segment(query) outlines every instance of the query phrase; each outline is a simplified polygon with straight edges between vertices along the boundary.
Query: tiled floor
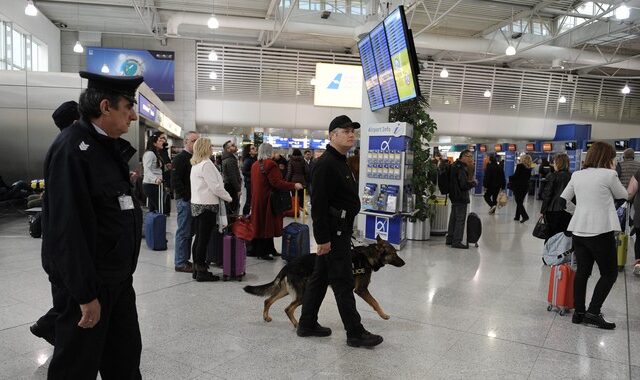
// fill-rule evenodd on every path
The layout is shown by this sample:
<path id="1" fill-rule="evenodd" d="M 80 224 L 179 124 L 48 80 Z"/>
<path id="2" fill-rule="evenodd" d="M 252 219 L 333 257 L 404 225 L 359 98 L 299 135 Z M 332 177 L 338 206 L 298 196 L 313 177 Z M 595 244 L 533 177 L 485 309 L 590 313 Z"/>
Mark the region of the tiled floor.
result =
<path id="1" fill-rule="evenodd" d="M 270 282 L 282 265 L 282 261 L 266 262 L 250 258 L 244 282 L 194 283 L 188 274 L 173 272 L 173 233 L 175 229 L 175 215 L 169 218 L 169 251 L 152 252 L 143 247 L 135 279 L 143 341 L 142 370 L 145 379 L 359 378 L 434 379 L 547 379 L 551 378 L 602 379 L 640 378 L 640 280 L 627 268 L 626 277 L 621 274 L 602 311 L 619 326 L 612 332 L 572 324 L 569 316 L 561 317 L 545 310 L 549 269 L 541 265 L 540 255 L 542 242 L 530 236 L 539 202 L 528 201 L 532 219 L 524 225 L 513 221 L 513 204 L 489 217 L 486 206 L 476 196 L 472 207 L 482 218 L 484 231 L 479 247 L 466 251 L 447 248 L 442 237 L 426 242 L 410 242 L 400 253 L 407 263 L 403 268 L 385 267 L 374 274 L 371 290 L 392 319 L 381 320 L 361 299 L 357 301 L 365 327 L 384 336 L 384 343 L 372 350 L 348 348 L 333 296 L 330 291 L 321 310 L 320 322 L 335 331 L 330 338 L 298 338 L 283 311 L 288 302 L 283 299 L 272 308 L 272 323 L 263 322 L 261 316 L 263 299 L 243 293 L 242 285 Z M 52 349 L 47 343 L 32 336 L 27 329 L 50 305 L 49 285 L 40 265 L 40 240 L 28 237 L 25 218 L 0 215 L 0 379 L 45 378 Z"/>

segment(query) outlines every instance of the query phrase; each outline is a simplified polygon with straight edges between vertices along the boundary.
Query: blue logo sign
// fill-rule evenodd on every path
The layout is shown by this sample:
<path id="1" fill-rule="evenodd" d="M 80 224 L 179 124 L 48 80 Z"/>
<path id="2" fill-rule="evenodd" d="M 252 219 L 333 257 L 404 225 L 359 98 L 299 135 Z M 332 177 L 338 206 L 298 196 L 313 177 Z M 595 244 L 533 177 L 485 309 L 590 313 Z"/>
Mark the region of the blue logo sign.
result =
<path id="1" fill-rule="evenodd" d="M 389 232 L 389 218 L 381 217 L 376 217 L 375 220 L 375 236 L 379 235 L 382 239 L 387 240 L 388 240 Z"/>
<path id="2" fill-rule="evenodd" d="M 339 89 L 340 82 L 342 78 L 342 73 L 338 73 L 336 76 L 330 83 L 327 87 L 327 89 L 330 89 L 335 90 Z"/>

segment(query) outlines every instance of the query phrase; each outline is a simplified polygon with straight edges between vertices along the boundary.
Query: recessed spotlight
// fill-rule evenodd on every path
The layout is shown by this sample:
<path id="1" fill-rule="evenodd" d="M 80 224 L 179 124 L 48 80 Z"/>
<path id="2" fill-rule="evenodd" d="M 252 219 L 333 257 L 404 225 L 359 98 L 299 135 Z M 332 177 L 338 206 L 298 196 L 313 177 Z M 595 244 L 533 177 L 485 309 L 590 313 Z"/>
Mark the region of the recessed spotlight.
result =
<path id="1" fill-rule="evenodd" d="M 559 103 L 566 103 L 567 101 L 566 97 L 564 96 L 560 96 L 558 100 Z"/>
<path id="2" fill-rule="evenodd" d="M 626 95 L 630 93 L 630 89 L 628 85 L 625 85 L 623 89 L 621 89 L 621 93 Z"/>
<path id="3" fill-rule="evenodd" d="M 216 86 L 214 85 L 212 86 L 211 86 L 210 90 L 213 91 L 217 90 L 216 89 Z"/>
<path id="4" fill-rule="evenodd" d="M 302 93 L 298 90 L 296 90 L 296 96 L 300 96 L 301 94 Z"/>
<path id="5" fill-rule="evenodd" d="M 512 56 L 516 54 L 516 50 L 515 47 L 511 46 L 508 46 L 505 52 L 506 55 L 508 56 Z"/>
<path id="6" fill-rule="evenodd" d="M 446 78 L 450 75 L 449 74 L 446 68 L 443 68 L 440 73 L 440 77 L 442 78 Z"/>
<path id="7" fill-rule="evenodd" d="M 216 61 L 218 60 L 218 56 L 216 52 L 212 50 L 208 55 L 208 60 L 212 61 Z"/>
<path id="8" fill-rule="evenodd" d="M 483 95 L 484 97 L 488 98 L 492 96 L 492 95 L 491 91 L 487 90 L 486 89 Z"/>
<path id="9" fill-rule="evenodd" d="M 214 80 L 218 78 L 217 73 L 215 71 L 211 71 L 209 75 L 209 78 Z"/>
<path id="10" fill-rule="evenodd" d="M 444 103 L 445 105 L 449 105 L 450 103 L 450 101 L 449 100 L 445 100 Z"/>

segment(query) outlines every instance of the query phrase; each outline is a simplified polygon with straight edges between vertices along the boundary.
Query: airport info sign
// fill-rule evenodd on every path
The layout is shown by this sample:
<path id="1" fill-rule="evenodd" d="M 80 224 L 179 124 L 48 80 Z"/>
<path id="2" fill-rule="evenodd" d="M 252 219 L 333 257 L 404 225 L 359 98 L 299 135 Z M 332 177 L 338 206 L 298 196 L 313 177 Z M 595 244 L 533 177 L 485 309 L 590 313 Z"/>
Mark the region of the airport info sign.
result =
<path id="1" fill-rule="evenodd" d="M 358 108 L 362 108 L 362 94 L 363 74 L 361 66 L 317 63 L 315 77 L 316 81 L 314 97 L 314 105 L 319 106 Z"/>

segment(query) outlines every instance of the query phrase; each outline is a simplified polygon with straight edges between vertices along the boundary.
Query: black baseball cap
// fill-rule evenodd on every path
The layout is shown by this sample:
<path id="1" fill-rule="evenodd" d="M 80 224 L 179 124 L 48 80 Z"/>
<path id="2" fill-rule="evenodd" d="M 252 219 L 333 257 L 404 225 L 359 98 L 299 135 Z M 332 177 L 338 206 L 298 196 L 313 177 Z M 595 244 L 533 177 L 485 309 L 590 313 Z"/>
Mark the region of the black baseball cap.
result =
<path id="1" fill-rule="evenodd" d="M 337 128 L 350 128 L 359 129 L 361 124 L 357 122 L 353 122 L 348 116 L 344 115 L 341 115 L 336 117 L 331 121 L 329 128 L 329 132 L 330 132 Z"/>
<path id="2" fill-rule="evenodd" d="M 135 103 L 135 92 L 144 79 L 142 76 L 113 76 L 94 73 L 84 71 L 80 71 L 79 73 L 81 77 L 88 80 L 87 88 L 95 88 L 105 90 L 125 97 L 132 102 Z"/>
<path id="3" fill-rule="evenodd" d="M 61 130 L 71 125 L 76 120 L 80 119 L 80 114 L 78 108 L 78 103 L 75 101 L 68 101 L 63 103 L 56 109 L 52 115 L 55 125 Z"/>

